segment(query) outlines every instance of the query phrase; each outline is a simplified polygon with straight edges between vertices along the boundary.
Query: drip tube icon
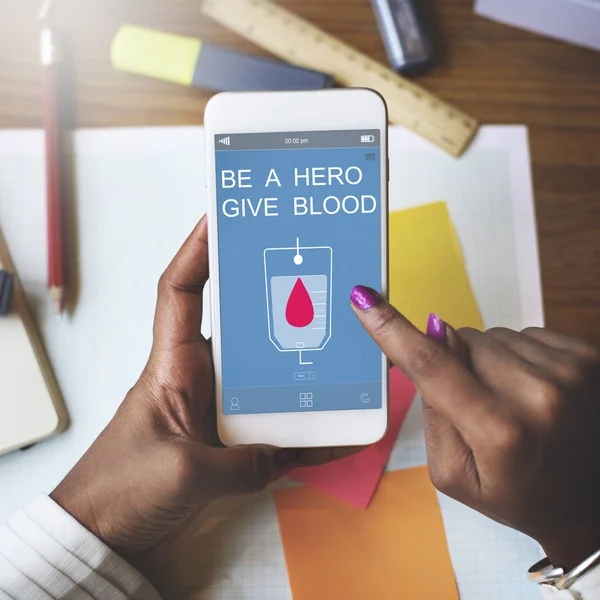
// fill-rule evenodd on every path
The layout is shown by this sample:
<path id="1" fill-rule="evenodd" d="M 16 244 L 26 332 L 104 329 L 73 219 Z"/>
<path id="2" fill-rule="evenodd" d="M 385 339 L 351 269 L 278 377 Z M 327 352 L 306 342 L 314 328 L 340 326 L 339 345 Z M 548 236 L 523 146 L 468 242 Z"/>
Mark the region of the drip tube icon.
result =
<path id="1" fill-rule="evenodd" d="M 303 247 L 297 237 L 295 246 L 283 248 L 269 248 L 264 251 L 264 261 L 269 337 L 274 346 L 281 352 L 298 352 L 300 365 L 309 365 L 314 363 L 303 360 L 303 353 L 322 351 L 332 337 L 332 248 L 327 246 Z"/>

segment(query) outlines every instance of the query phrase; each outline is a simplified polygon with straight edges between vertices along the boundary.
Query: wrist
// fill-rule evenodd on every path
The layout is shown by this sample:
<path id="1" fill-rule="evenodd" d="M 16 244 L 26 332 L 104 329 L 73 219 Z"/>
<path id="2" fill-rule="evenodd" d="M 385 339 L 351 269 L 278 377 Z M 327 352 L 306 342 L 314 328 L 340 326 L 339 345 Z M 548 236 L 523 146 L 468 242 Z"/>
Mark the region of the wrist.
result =
<path id="1" fill-rule="evenodd" d="M 110 541 L 103 534 L 98 524 L 97 516 L 102 512 L 98 505 L 94 511 L 85 493 L 72 481 L 73 478 L 71 473 L 64 479 L 49 496 L 61 508 L 97 538 L 112 548 Z"/>
<path id="2" fill-rule="evenodd" d="M 540 542 L 550 562 L 556 567 L 562 567 L 565 572 L 570 571 L 600 549 L 600 526 L 594 524 L 593 526 L 582 527 L 578 528 L 572 528 L 567 532 L 557 532 Z"/>
<path id="3" fill-rule="evenodd" d="M 50 495 L 51 499 L 78 522 L 88 531 L 116 553 L 139 569 L 148 551 L 177 535 L 180 526 L 185 523 L 192 510 L 185 514 L 185 518 L 175 518 L 166 525 L 162 523 L 155 523 L 153 518 L 138 520 L 130 515 L 137 514 L 134 507 L 122 507 L 118 498 L 89 487 L 81 480 L 76 472 L 71 472 Z M 209 499 L 194 506 L 193 513 L 198 514 L 210 505 Z M 164 529 L 161 535 L 160 529 Z"/>

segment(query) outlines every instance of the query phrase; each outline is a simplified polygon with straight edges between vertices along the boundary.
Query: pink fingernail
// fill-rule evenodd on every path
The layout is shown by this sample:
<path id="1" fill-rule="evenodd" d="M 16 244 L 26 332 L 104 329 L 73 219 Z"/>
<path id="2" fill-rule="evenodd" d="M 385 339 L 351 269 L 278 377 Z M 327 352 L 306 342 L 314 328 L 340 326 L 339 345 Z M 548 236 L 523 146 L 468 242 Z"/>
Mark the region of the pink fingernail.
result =
<path id="1" fill-rule="evenodd" d="M 352 290 L 351 297 L 351 302 L 362 311 L 366 311 L 381 303 L 381 297 L 372 289 L 362 286 L 357 286 Z"/>
<path id="2" fill-rule="evenodd" d="M 447 331 L 445 322 L 437 315 L 432 313 L 429 317 L 428 321 L 427 330 L 427 335 L 438 342 L 445 345 L 447 341 Z"/>

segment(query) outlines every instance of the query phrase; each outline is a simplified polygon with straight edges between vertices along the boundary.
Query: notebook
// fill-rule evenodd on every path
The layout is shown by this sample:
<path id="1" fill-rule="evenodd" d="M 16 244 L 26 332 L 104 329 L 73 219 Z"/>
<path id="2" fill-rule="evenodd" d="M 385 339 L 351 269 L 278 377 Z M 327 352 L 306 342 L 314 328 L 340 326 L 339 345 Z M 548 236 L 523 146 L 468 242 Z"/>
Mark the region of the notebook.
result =
<path id="1" fill-rule="evenodd" d="M 19 279 L 15 276 L 12 304 L 8 315 L 0 318 L 0 455 L 28 446 L 60 432 L 66 427 L 68 422 L 67 415 L 56 380 L 24 295 Z M 14 274 L 14 267 L 6 244 L 0 230 L 0 268 Z"/>

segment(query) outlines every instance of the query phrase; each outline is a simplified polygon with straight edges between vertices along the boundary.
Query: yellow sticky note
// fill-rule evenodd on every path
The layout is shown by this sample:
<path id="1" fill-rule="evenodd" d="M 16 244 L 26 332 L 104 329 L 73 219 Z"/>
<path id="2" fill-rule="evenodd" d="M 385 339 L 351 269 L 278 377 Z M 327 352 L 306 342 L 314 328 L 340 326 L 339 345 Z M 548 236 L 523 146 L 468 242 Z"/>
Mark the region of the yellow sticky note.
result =
<path id="1" fill-rule="evenodd" d="M 483 324 L 466 269 L 459 241 L 445 202 L 440 202 L 390 214 L 389 230 L 390 266 L 390 297 L 392 304 L 420 329 L 425 331 L 429 313 L 435 313 L 455 328 L 468 327 L 483 329 Z"/>
<path id="2" fill-rule="evenodd" d="M 459 598 L 437 497 L 425 466 L 415 469 L 386 473 L 370 506 L 366 511 L 354 507 L 308 487 L 279 491 L 275 497 L 285 556 L 294 600 L 455 600 Z"/>
<path id="3" fill-rule="evenodd" d="M 175 35 L 136 26 L 127 25 L 120 28 L 112 42 L 111 53 L 112 66 L 116 69 L 173 82 L 188 86 L 192 84 L 197 63 L 202 44 L 201 40 L 193 38 Z"/>

